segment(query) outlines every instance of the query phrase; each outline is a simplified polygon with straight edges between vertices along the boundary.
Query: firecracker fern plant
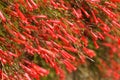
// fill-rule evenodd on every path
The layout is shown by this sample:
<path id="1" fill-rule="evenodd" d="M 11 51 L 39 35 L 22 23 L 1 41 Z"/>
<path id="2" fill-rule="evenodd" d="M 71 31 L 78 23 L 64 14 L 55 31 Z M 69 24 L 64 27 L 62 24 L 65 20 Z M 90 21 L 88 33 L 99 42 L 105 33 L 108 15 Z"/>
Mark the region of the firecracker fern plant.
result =
<path id="1" fill-rule="evenodd" d="M 109 78 L 113 73 L 112 80 L 120 80 L 120 67 L 118 58 L 120 57 L 119 50 L 120 46 L 117 44 L 120 44 L 119 32 L 120 24 L 120 11 L 119 0 L 0 0 L 0 62 L 1 66 L 0 71 L 0 78 L 3 80 L 32 80 L 34 79 L 39 80 L 44 77 L 51 73 L 53 68 L 57 75 L 58 75 L 60 80 L 65 80 L 65 71 L 71 72 L 76 70 L 80 64 L 86 64 L 86 59 L 89 59 L 90 61 L 94 61 L 93 57 L 96 57 L 98 62 L 98 67 L 100 71 L 106 73 L 110 73 L 104 75 Z M 105 47 L 109 48 L 108 53 L 103 53 L 108 58 L 104 59 L 99 53 L 100 48 Z"/>

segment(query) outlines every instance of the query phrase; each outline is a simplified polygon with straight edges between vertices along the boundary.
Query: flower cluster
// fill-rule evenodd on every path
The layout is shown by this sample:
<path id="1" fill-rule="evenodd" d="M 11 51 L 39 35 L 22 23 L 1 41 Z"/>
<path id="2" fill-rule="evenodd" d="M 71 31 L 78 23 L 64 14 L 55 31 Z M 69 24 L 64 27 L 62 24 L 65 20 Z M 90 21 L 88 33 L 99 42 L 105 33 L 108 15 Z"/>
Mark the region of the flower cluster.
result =
<path id="1" fill-rule="evenodd" d="M 8 1 L 6 0 L 1 0 L 0 3 L 0 16 L 1 20 L 0 25 L 0 59 L 1 63 L 0 63 L 2 66 L 0 72 L 0 78 L 3 80 L 8 80 L 6 79 L 15 80 L 30 80 L 34 79 L 39 80 L 41 76 L 45 76 L 49 74 L 49 70 L 44 68 L 42 64 L 36 63 L 34 60 L 34 56 L 38 54 L 40 59 L 45 61 L 45 63 L 55 70 L 57 75 L 59 75 L 60 79 L 63 80 L 65 79 L 65 74 L 64 70 L 64 66 L 68 72 L 71 72 L 77 69 L 77 66 L 84 63 L 86 58 L 91 59 L 95 56 L 97 55 L 94 50 L 89 47 L 89 43 L 90 44 L 97 49 L 103 44 L 105 46 L 110 47 L 112 51 L 118 50 L 111 43 L 107 37 L 108 37 L 114 41 L 119 40 L 119 36 L 115 35 L 111 32 L 113 32 L 120 28 L 119 19 L 119 7 L 116 2 L 119 2 L 119 0 L 69 0 L 14 0 Z M 113 60 L 113 64 L 117 64 Z M 118 74 L 119 75 L 116 71 L 114 74 Z"/>

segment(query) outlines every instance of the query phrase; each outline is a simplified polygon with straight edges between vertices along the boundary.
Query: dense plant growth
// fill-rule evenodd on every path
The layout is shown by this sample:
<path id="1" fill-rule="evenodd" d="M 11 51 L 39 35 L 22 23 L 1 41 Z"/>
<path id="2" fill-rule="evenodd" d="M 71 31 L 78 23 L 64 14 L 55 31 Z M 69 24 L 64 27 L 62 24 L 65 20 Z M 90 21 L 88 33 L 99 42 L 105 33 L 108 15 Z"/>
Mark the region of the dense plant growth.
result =
<path id="1" fill-rule="evenodd" d="M 87 64 L 87 59 L 91 62 L 97 62 L 96 64 L 103 77 L 108 79 L 119 80 L 120 78 L 120 59 L 119 61 L 120 55 L 120 31 L 119 33 L 120 25 L 120 6 L 119 4 L 120 0 L 0 0 L 0 66 L 0 78 L 3 80 L 32 80 L 34 79 L 39 80 L 43 77 L 47 76 L 49 74 L 53 71 L 58 75 L 60 80 L 65 80 L 65 75 L 66 71 L 71 72 L 76 70 L 79 65 L 83 64 Z"/>

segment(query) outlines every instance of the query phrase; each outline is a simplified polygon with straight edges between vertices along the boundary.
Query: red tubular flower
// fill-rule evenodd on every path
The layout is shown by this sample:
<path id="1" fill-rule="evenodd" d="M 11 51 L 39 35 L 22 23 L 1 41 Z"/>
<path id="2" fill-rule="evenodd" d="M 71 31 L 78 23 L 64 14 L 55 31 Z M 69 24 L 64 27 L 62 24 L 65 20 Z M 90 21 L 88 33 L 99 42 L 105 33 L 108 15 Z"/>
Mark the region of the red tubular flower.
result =
<path id="1" fill-rule="evenodd" d="M 27 24 L 28 23 L 27 19 L 24 15 L 19 9 L 19 4 L 15 4 L 15 9 L 18 15 L 23 21 L 23 22 Z"/>
<path id="2" fill-rule="evenodd" d="M 113 20 L 112 23 L 115 25 L 120 28 L 120 24 Z"/>
<path id="3" fill-rule="evenodd" d="M 53 28 L 53 26 L 52 26 L 48 23 L 44 23 L 53 31 L 54 31 Z"/>
<path id="4" fill-rule="evenodd" d="M 109 18 L 110 17 L 112 20 L 116 20 L 115 16 L 117 16 L 107 8 L 106 7 L 98 6 L 101 10 L 107 14 Z"/>
<path id="5" fill-rule="evenodd" d="M 41 54 L 43 58 L 44 58 L 46 62 L 50 64 L 51 67 L 55 68 L 57 66 L 54 60 L 54 58 L 52 58 L 46 54 Z"/>
<path id="6" fill-rule="evenodd" d="M 24 0 L 18 0 L 19 3 L 24 4 Z"/>
<path id="7" fill-rule="evenodd" d="M 33 38 L 30 34 L 29 34 L 25 32 L 22 33 L 26 36 L 26 38 L 34 39 Z"/>
<path id="8" fill-rule="evenodd" d="M 92 36 L 93 40 L 97 40 L 98 38 L 98 36 L 91 30 L 90 32 Z"/>
<path id="9" fill-rule="evenodd" d="M 107 33 L 104 33 L 104 34 L 113 40 L 116 40 L 115 36 L 112 35 Z"/>
<path id="10" fill-rule="evenodd" d="M 41 74 L 41 76 L 44 76 L 49 74 L 49 71 L 46 70 L 34 64 L 32 64 L 33 68 L 37 71 L 37 73 Z"/>
<path id="11" fill-rule="evenodd" d="M 61 50 L 61 54 L 65 59 L 69 58 L 67 59 L 72 59 L 74 62 L 75 58 L 75 57 L 71 55 L 67 52 L 63 50 Z"/>
<path id="12" fill-rule="evenodd" d="M 98 19 L 102 25 L 101 24 L 100 29 L 104 32 L 110 32 L 110 29 L 108 25 L 104 23 L 101 19 L 98 18 Z"/>
<path id="13" fill-rule="evenodd" d="M 120 78 L 120 74 L 114 71 L 113 73 L 113 77 L 115 80 L 119 80 Z"/>
<path id="14" fill-rule="evenodd" d="M 25 47 L 26 51 L 32 55 L 34 55 L 35 52 L 38 52 L 38 50 L 36 49 L 31 45 L 27 43 L 26 42 Z"/>
<path id="15" fill-rule="evenodd" d="M 51 6 L 52 4 L 54 8 L 58 8 L 58 4 L 57 4 L 52 0 L 50 0 Z"/>
<path id="16" fill-rule="evenodd" d="M 104 40 L 105 38 L 105 37 L 102 33 L 98 32 L 97 31 L 98 37 L 99 39 Z"/>
<path id="17" fill-rule="evenodd" d="M 7 64 L 12 64 L 13 62 L 12 63 L 13 59 L 12 57 L 14 57 L 7 52 L 0 50 L 1 55 L 0 56 L 0 61 L 4 64 L 9 63 Z"/>
<path id="18" fill-rule="evenodd" d="M 95 40 L 93 40 L 93 44 L 94 43 L 96 49 L 100 48 L 99 47 L 99 46 Z"/>
<path id="19" fill-rule="evenodd" d="M 105 5 L 109 6 L 116 9 L 117 7 L 117 5 L 113 3 L 107 2 L 105 2 Z"/>
<path id="20" fill-rule="evenodd" d="M 18 17 L 18 15 L 15 11 L 11 11 L 10 14 L 12 17 Z"/>
<path id="21" fill-rule="evenodd" d="M 47 19 L 47 16 L 45 15 L 34 15 L 33 18 L 40 19 L 42 18 Z"/>
<path id="22" fill-rule="evenodd" d="M 52 40 L 53 45 L 57 48 L 60 49 L 62 46 L 53 41 Z"/>
<path id="23" fill-rule="evenodd" d="M 120 2 L 120 0 L 109 0 L 115 3 Z"/>
<path id="24" fill-rule="evenodd" d="M 18 55 L 14 53 L 8 51 L 6 52 L 10 55 L 8 56 L 12 56 L 16 58 L 18 57 Z"/>
<path id="25" fill-rule="evenodd" d="M 65 21 L 72 27 L 74 27 L 74 24 L 67 20 L 68 19 L 63 18 L 61 19 Z"/>
<path id="26" fill-rule="evenodd" d="M 70 9 L 67 7 L 63 4 L 62 4 L 59 6 L 65 10 L 66 10 Z"/>
<path id="27" fill-rule="evenodd" d="M 5 59 L 1 57 L 0 56 L 0 60 L 3 64 L 7 64 L 5 63 L 9 62 Z"/>
<path id="28" fill-rule="evenodd" d="M 5 74 L 1 69 L 0 71 L 0 78 L 4 80 L 10 79 L 9 78 L 7 75 L 8 74 Z"/>
<path id="29" fill-rule="evenodd" d="M 102 0 L 90 0 L 88 1 L 95 2 L 100 2 Z"/>
<path id="30" fill-rule="evenodd" d="M 57 39 L 57 37 L 51 29 L 46 29 L 53 39 Z"/>
<path id="31" fill-rule="evenodd" d="M 26 37 L 20 33 L 17 33 L 18 37 L 22 40 L 25 41 L 26 39 Z"/>
<path id="32" fill-rule="evenodd" d="M 0 17 L 4 23 L 5 21 L 6 23 L 6 19 L 0 10 Z"/>
<path id="33" fill-rule="evenodd" d="M 21 63 L 19 63 L 21 67 L 22 67 L 24 71 L 28 73 L 31 77 L 36 78 L 38 80 L 39 80 L 39 76 L 36 71 L 32 68 L 26 66 Z"/>
<path id="34" fill-rule="evenodd" d="M 23 41 L 17 38 L 11 38 L 12 41 L 17 42 L 17 44 L 25 44 L 25 41 Z"/>
<path id="35" fill-rule="evenodd" d="M 30 77 L 28 73 L 24 73 L 25 79 L 30 80 L 32 80 Z"/>
<path id="36" fill-rule="evenodd" d="M 49 71 L 45 69 L 44 69 L 37 65 L 26 60 L 22 60 L 26 63 L 36 71 L 36 72 L 42 76 L 48 75 Z"/>
<path id="37" fill-rule="evenodd" d="M 38 28 L 35 26 L 23 26 L 26 28 L 31 29 L 37 31 L 38 31 Z"/>
<path id="38" fill-rule="evenodd" d="M 111 14 L 111 18 L 115 20 L 116 20 L 117 16 L 116 14 L 109 9 L 106 10 Z"/>
<path id="39" fill-rule="evenodd" d="M 77 38 L 76 38 L 73 36 L 69 34 L 66 34 L 69 39 L 74 43 L 77 42 Z"/>
<path id="40" fill-rule="evenodd" d="M 1 49 L 0 48 L 0 53 L 5 56 L 8 57 L 9 55 Z"/>
<path id="41" fill-rule="evenodd" d="M 60 71 L 60 80 L 65 80 L 65 73 L 62 69 L 58 70 Z"/>
<path id="42" fill-rule="evenodd" d="M 14 35 L 12 30 L 6 25 L 3 25 L 3 26 L 8 33 Z"/>
<path id="43" fill-rule="evenodd" d="M 32 0 L 29 0 L 32 5 L 33 5 L 34 9 L 38 8 L 37 4 Z"/>
<path id="44" fill-rule="evenodd" d="M 46 53 L 52 57 L 54 58 L 55 56 L 56 55 L 52 52 L 46 49 L 39 46 L 38 48 L 40 52 L 42 52 Z"/>
<path id="45" fill-rule="evenodd" d="M 54 67 L 57 75 L 60 75 L 60 68 L 56 66 Z"/>
<path id="46" fill-rule="evenodd" d="M 23 80 L 25 79 L 23 75 L 21 73 L 15 72 L 14 71 L 14 76 L 10 75 L 9 78 L 12 80 L 16 79 Z"/>
<path id="47" fill-rule="evenodd" d="M 85 28 L 85 26 L 81 21 L 77 21 L 78 26 L 81 28 Z"/>
<path id="48" fill-rule="evenodd" d="M 0 42 L 5 43 L 6 39 L 4 37 L 0 37 Z"/>
<path id="49" fill-rule="evenodd" d="M 83 50 L 87 55 L 91 58 L 95 56 L 96 56 L 95 52 L 92 50 L 84 47 Z"/>
<path id="50" fill-rule="evenodd" d="M 120 38 L 118 38 L 117 41 L 120 46 Z"/>
<path id="51" fill-rule="evenodd" d="M 91 17 L 90 16 L 86 10 L 82 7 L 81 8 L 82 12 L 83 11 L 87 18 Z"/>
<path id="52" fill-rule="evenodd" d="M 69 41 L 60 35 L 58 34 L 56 35 L 67 45 L 69 45 Z"/>
<path id="53" fill-rule="evenodd" d="M 26 2 L 28 6 L 28 10 L 33 11 L 33 7 L 32 6 L 28 0 L 26 0 Z"/>
<path id="54" fill-rule="evenodd" d="M 80 56 L 80 61 L 81 63 L 85 63 L 85 59 L 86 59 L 84 55 L 80 55 L 79 58 Z"/>
<path id="55" fill-rule="evenodd" d="M 70 46 L 66 47 L 68 46 L 63 46 L 63 48 L 69 51 L 77 53 L 79 51 L 73 47 Z"/>
<path id="56" fill-rule="evenodd" d="M 67 26 L 63 23 L 60 24 L 64 27 L 62 28 L 65 28 L 66 30 Z M 62 18 L 61 20 L 63 20 Z"/>
<path id="57" fill-rule="evenodd" d="M 25 31 L 29 34 L 31 34 L 31 29 L 24 27 L 26 26 L 20 25 L 21 28 L 25 30 L 23 31 Z"/>
<path id="58" fill-rule="evenodd" d="M 91 12 L 93 16 L 94 20 L 95 23 L 98 24 L 98 21 L 93 10 Z"/>
<path id="59" fill-rule="evenodd" d="M 81 18 L 81 17 L 77 11 L 73 8 L 73 13 L 76 17 L 77 19 Z"/>
<path id="60" fill-rule="evenodd" d="M 43 0 L 45 4 L 46 2 L 47 4 L 47 0 Z"/>
<path id="61" fill-rule="evenodd" d="M 76 10 L 79 15 L 79 18 L 82 18 L 82 14 L 81 9 L 78 9 Z"/>
<path id="62" fill-rule="evenodd" d="M 88 45 L 88 41 L 86 37 L 84 36 L 83 36 L 79 39 L 84 42 L 84 46 L 87 47 Z"/>
<path id="63" fill-rule="evenodd" d="M 62 62 L 65 64 L 68 71 L 71 72 L 77 69 L 76 68 L 76 67 L 72 65 L 69 61 L 65 60 Z"/>
<path id="64" fill-rule="evenodd" d="M 51 48 L 51 52 L 52 51 L 57 55 L 59 53 L 59 49 L 55 48 Z"/>

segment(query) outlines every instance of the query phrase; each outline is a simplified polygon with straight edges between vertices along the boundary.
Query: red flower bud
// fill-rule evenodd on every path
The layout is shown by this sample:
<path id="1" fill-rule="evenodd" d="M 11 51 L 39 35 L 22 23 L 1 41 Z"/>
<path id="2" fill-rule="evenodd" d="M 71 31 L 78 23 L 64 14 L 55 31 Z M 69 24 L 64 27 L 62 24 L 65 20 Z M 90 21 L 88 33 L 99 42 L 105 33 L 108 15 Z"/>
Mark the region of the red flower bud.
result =
<path id="1" fill-rule="evenodd" d="M 33 5 L 34 9 L 38 8 L 37 4 L 32 0 L 29 0 L 32 5 Z"/>
<path id="2" fill-rule="evenodd" d="M 82 40 L 84 42 L 84 46 L 87 47 L 88 45 L 88 41 L 86 37 L 84 36 L 82 36 L 80 40 Z"/>
<path id="3" fill-rule="evenodd" d="M 98 23 L 98 21 L 93 10 L 91 12 L 94 19 L 94 21 L 97 25 Z"/>
<path id="4" fill-rule="evenodd" d="M 73 8 L 73 13 L 76 17 L 77 19 L 81 18 L 81 17 L 77 11 Z"/>
<path id="5" fill-rule="evenodd" d="M 96 56 L 95 52 L 92 50 L 84 47 L 83 50 L 87 55 L 91 58 L 95 56 Z"/>
<path id="6" fill-rule="evenodd" d="M 76 58 L 67 52 L 63 50 L 61 50 L 61 54 L 65 59 L 69 58 L 67 59 L 72 59 L 74 62 L 75 59 Z"/>
<path id="7" fill-rule="evenodd" d="M 28 0 L 26 0 L 26 2 L 28 6 L 28 10 L 33 11 L 33 7 L 32 6 Z"/>
<path id="8" fill-rule="evenodd" d="M 63 46 L 63 48 L 69 51 L 77 53 L 79 51 L 73 47 L 71 47 Z"/>
<path id="9" fill-rule="evenodd" d="M 16 4 L 15 7 L 15 9 L 18 15 L 23 21 L 23 22 L 27 24 L 28 23 L 27 19 L 24 15 L 19 9 L 19 4 Z"/>
<path id="10" fill-rule="evenodd" d="M 30 77 L 28 73 L 24 73 L 25 79 L 30 80 L 32 80 Z"/>
<path id="11" fill-rule="evenodd" d="M 86 10 L 82 7 L 81 8 L 81 9 L 88 19 L 90 16 Z"/>
<path id="12" fill-rule="evenodd" d="M 77 69 L 76 68 L 76 67 L 72 65 L 69 61 L 65 60 L 62 62 L 65 64 L 68 71 L 71 72 Z"/>
<path id="13" fill-rule="evenodd" d="M 69 43 L 69 41 L 62 36 L 58 34 L 57 35 L 67 46 Z"/>
<path id="14" fill-rule="evenodd" d="M 36 78 L 38 80 L 39 80 L 39 76 L 36 71 L 32 68 L 26 66 L 21 63 L 20 62 L 20 66 L 24 69 L 23 70 L 28 73 L 31 77 Z"/>
<path id="15" fill-rule="evenodd" d="M 3 15 L 1 11 L 0 12 L 0 17 L 4 23 L 5 21 L 6 23 L 6 19 Z"/>

